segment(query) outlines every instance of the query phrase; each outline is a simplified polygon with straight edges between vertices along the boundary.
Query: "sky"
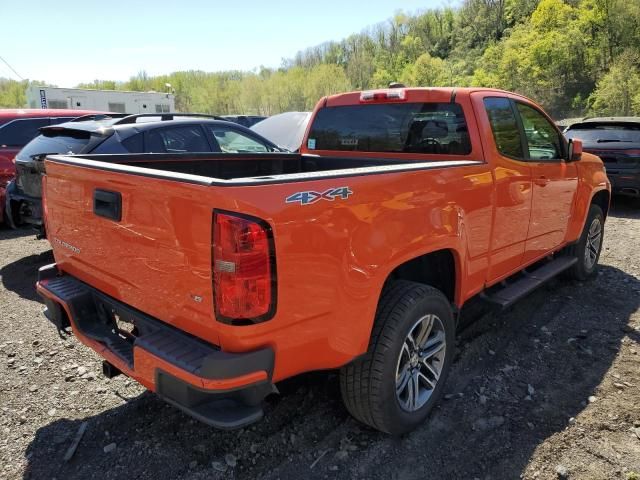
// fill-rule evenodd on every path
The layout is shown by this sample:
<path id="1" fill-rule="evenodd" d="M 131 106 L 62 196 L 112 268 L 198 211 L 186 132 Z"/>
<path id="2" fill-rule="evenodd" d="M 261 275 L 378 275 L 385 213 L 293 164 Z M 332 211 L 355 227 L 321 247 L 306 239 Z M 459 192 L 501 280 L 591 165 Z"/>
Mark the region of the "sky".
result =
<path id="1" fill-rule="evenodd" d="M 251 70 L 261 66 L 280 67 L 283 58 L 292 58 L 298 51 L 331 40 L 339 40 L 392 17 L 399 10 L 411 13 L 422 10 L 457 4 L 457 0 L 325 0 L 312 2 L 305 0 L 266 1 L 254 0 L 155 0 L 66 1 L 62 0 L 0 0 L 0 14 L 3 40 L 0 44 L 0 54 L 21 77 L 68 87 L 98 79 L 123 81 L 143 70 L 151 76 L 181 70 Z M 19 79 L 4 63 L 0 62 L 0 77 Z"/>

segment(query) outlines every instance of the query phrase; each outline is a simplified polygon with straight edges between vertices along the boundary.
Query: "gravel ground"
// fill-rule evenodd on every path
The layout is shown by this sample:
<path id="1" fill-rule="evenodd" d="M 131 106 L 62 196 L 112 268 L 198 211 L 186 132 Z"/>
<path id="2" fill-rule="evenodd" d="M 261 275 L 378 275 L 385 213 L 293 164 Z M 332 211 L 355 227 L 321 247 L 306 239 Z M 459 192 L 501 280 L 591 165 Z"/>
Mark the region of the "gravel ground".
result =
<path id="1" fill-rule="evenodd" d="M 358 478 L 377 479 L 460 478 L 471 479 L 520 478 L 640 479 L 640 209 L 633 201 L 618 199 L 607 222 L 601 270 L 595 280 L 584 283 L 552 282 L 502 314 L 484 313 L 460 333 L 456 358 L 447 387 L 448 394 L 423 427 L 403 438 L 390 438 L 362 426 L 349 417 L 341 403 L 335 373 L 307 374 L 279 385 L 282 395 L 268 399 L 265 419 L 254 426 L 234 432 L 219 432 L 196 422 L 121 375 L 109 381 L 100 375 L 100 358 L 72 338 L 62 340 L 41 316 L 43 307 L 34 290 L 37 267 L 53 261 L 47 241 L 37 241 L 30 233 L 0 230 L 0 402 L 0 478 L 59 479 L 91 478 L 197 479 L 212 478 Z M 86 421 L 86 430 L 71 461 L 63 460 L 78 430 Z"/>

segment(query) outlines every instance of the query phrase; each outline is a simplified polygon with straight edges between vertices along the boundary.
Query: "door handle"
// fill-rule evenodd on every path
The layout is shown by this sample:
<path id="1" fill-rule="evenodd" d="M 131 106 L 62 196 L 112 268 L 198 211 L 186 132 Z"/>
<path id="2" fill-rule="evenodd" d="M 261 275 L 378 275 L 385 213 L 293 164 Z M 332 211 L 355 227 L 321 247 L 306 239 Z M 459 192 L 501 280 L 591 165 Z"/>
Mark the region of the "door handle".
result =
<path id="1" fill-rule="evenodd" d="M 118 192 L 96 189 L 93 195 L 93 211 L 95 215 L 119 222 L 122 216 L 122 200 L 121 193 Z"/>
<path id="2" fill-rule="evenodd" d="M 550 180 L 544 176 L 537 177 L 534 181 L 535 184 L 543 187 L 547 185 L 548 184 Z"/>

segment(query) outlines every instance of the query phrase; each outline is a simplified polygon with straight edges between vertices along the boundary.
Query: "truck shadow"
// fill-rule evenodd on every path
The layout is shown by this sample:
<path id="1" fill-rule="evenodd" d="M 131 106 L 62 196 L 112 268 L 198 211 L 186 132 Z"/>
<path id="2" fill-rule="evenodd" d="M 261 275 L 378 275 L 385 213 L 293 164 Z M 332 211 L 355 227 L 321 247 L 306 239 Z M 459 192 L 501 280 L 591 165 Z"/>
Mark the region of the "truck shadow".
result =
<path id="1" fill-rule="evenodd" d="M 15 229 L 10 228 L 8 225 L 0 223 L 0 240 L 14 239 L 16 238 L 32 236 L 35 238 L 36 233 L 35 230 L 29 227 L 23 227 Z"/>
<path id="2" fill-rule="evenodd" d="M 614 217 L 632 219 L 640 219 L 640 198 L 633 198 L 625 196 L 614 196 L 612 200 L 609 214 Z"/>
<path id="3" fill-rule="evenodd" d="M 447 396 L 419 430 L 400 438 L 391 438 L 356 423 L 341 405 L 336 373 L 320 372 L 301 376 L 282 384 L 281 396 L 268 399 L 265 419 L 250 427 L 236 432 L 216 432 L 188 417 L 146 392 L 118 406 L 81 420 L 60 419 L 39 429 L 27 450 L 25 478 L 89 478 L 100 472 L 100 478 L 241 478 L 396 478 L 400 479 L 445 478 L 519 478 L 536 448 L 548 438 L 568 427 L 570 418 L 579 416 L 609 371 L 624 338 L 637 343 L 640 336 L 626 324 L 640 305 L 640 281 L 615 267 L 603 266 L 595 280 L 583 283 L 552 282 L 506 312 L 485 314 L 460 333 L 456 358 L 447 385 Z M 88 421 L 88 428 L 73 459 L 66 464 L 62 459 L 81 421 Z M 237 466 L 224 474 L 211 467 L 223 468 L 225 453 L 237 456 Z M 103 446 L 115 441 L 117 450 L 104 454 Z M 126 381 L 119 376 L 108 384 L 116 389 Z"/>
<path id="4" fill-rule="evenodd" d="M 0 270 L 0 280 L 6 290 L 15 292 L 20 296 L 28 300 L 37 301 L 42 303 L 40 298 L 36 291 L 35 285 L 38 277 L 38 270 L 40 267 L 54 262 L 53 254 L 50 249 L 45 252 L 21 258 L 15 262 L 4 265 Z"/>

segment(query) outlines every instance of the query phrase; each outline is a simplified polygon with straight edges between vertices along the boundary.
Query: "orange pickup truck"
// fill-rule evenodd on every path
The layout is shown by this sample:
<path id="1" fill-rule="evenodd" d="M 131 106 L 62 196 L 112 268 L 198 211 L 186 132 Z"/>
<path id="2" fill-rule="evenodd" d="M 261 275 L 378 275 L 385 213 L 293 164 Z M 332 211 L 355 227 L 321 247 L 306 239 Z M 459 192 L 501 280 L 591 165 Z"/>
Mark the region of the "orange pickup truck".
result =
<path id="1" fill-rule="evenodd" d="M 398 88 L 331 95 L 317 103 L 300 154 L 162 154 L 47 157 L 43 186 L 46 226 L 57 263 L 40 269 L 37 288 L 47 304 L 46 316 L 60 329 L 71 328 L 79 340 L 101 354 L 106 376 L 123 373 L 195 417 L 218 428 L 240 428 L 263 417 L 262 402 L 280 380 L 311 370 L 340 369 L 340 387 L 345 404 L 355 418 L 381 431 L 399 435 L 420 425 L 441 396 L 453 357 L 455 332 L 460 310 L 473 297 L 505 308 L 557 274 L 584 280 L 596 270 L 610 198 L 610 185 L 599 157 L 581 152 L 580 141 L 566 141 L 551 119 L 532 100 L 504 91 L 468 88 Z"/>

